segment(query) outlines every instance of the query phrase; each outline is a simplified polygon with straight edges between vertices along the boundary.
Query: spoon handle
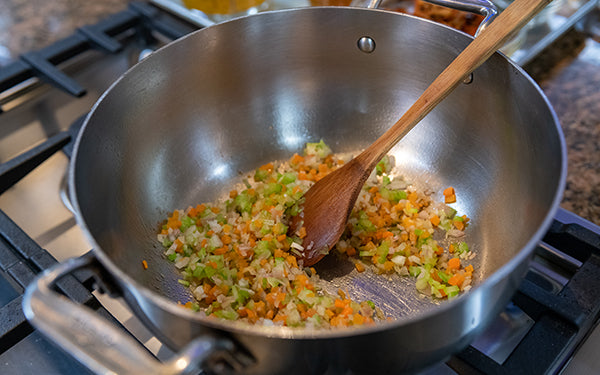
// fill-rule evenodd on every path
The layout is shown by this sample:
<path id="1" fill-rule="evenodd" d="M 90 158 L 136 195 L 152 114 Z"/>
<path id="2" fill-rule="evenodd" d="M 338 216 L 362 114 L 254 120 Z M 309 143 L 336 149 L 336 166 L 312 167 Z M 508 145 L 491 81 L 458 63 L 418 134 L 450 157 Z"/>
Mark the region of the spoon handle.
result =
<path id="1" fill-rule="evenodd" d="M 499 48 L 552 0 L 516 0 L 508 7 L 478 36 L 473 40 L 433 82 L 395 124 L 357 157 L 363 167 L 370 172 L 381 158 L 422 119 L 474 70 L 484 62 Z"/>

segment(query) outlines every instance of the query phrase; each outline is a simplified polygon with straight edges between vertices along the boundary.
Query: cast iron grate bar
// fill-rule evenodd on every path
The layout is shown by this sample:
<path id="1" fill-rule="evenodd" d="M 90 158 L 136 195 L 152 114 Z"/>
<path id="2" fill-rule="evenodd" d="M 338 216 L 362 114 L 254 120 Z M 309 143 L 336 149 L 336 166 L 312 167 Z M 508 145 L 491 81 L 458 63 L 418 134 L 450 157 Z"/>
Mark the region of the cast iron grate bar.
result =
<path id="1" fill-rule="evenodd" d="M 49 138 L 41 144 L 0 165 L 0 195 L 19 181 L 34 169 L 57 151 L 68 145 L 73 137 L 68 132 L 62 132 Z"/>
<path id="2" fill-rule="evenodd" d="M 30 237 L 5 213 L 0 209 L 0 275 L 5 284 L 6 291 L 10 293 L 10 299 L 6 299 L 0 308 L 0 355 L 14 348 L 28 337 L 34 330 L 25 318 L 22 307 L 22 301 L 24 290 L 34 279 L 36 275 L 56 264 L 57 260 Z M 38 165 L 67 144 L 72 144 L 70 130 L 50 138 L 44 143 L 5 163 L 0 166 L 0 181 L 10 180 L 15 183 Z M 84 270 L 62 278 L 56 284 L 56 290 L 74 302 L 85 305 L 124 330 L 128 332 L 107 310 L 103 308 L 91 292 L 94 288 L 93 274 Z M 70 357 L 64 353 L 64 359 L 60 360 L 66 366 L 80 366 Z"/>
<path id="3" fill-rule="evenodd" d="M 526 278 L 513 298 L 512 302 L 536 322 L 502 365 L 471 346 L 447 361 L 449 367 L 461 374 L 472 375 L 478 374 L 505 375 L 518 373 L 537 374 L 549 374 L 558 373 L 592 329 L 600 317 L 600 291 L 597 287 L 600 283 L 600 235 L 577 224 L 565 224 L 555 220 L 544 238 L 545 243 L 582 262 L 581 266 L 577 269 L 562 290 L 556 294 L 542 288 Z"/>
<path id="4" fill-rule="evenodd" d="M 149 38 L 150 30 L 154 30 L 172 39 L 176 39 L 198 29 L 198 27 L 184 20 L 175 17 L 146 2 L 132 2 L 127 9 L 95 24 L 81 27 L 72 35 L 56 42 L 49 46 L 36 51 L 23 54 L 20 59 L 0 69 L 0 92 L 3 92 L 31 78 L 36 77 L 76 97 L 84 96 L 86 91 L 79 83 L 59 69 L 58 65 L 83 52 L 93 49 L 98 49 L 107 53 L 118 53 L 124 46 L 115 38 L 125 32 L 132 29 L 142 38 Z"/>

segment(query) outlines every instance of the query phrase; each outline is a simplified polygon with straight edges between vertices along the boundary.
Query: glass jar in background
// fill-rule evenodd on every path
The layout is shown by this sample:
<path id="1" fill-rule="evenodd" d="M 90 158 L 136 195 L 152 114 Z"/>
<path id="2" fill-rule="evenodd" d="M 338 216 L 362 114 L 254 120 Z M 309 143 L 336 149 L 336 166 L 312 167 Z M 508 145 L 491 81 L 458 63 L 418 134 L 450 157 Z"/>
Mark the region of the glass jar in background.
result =
<path id="1" fill-rule="evenodd" d="M 190 9 L 196 9 L 203 12 L 212 20 L 216 22 L 220 22 L 234 17 L 257 13 L 258 12 L 267 9 L 269 3 L 265 0 L 182 0 L 183 4 Z"/>

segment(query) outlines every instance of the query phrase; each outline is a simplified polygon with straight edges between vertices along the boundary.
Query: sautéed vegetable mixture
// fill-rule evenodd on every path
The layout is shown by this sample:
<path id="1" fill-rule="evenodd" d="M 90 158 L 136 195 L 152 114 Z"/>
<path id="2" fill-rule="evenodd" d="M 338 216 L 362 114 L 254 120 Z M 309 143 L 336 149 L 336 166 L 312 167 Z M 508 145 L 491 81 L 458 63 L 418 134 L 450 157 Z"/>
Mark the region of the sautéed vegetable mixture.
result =
<path id="1" fill-rule="evenodd" d="M 288 233 L 288 220 L 299 213 L 303 194 L 315 182 L 344 163 L 344 158 L 333 154 L 322 140 L 318 143 L 308 143 L 302 155 L 295 154 L 286 162 L 263 165 L 245 178 L 238 188 L 230 191 L 228 197 L 218 202 L 201 204 L 182 210 L 175 210 L 163 226 L 157 237 L 165 249 L 165 255 L 182 273 L 181 284 L 189 288 L 197 301 L 184 304 L 189 308 L 207 316 L 256 324 L 314 328 L 344 327 L 370 324 L 387 318 L 371 301 L 354 301 L 342 291 L 330 296 L 319 288 L 319 278 L 314 268 L 303 267 L 296 257 L 303 251 L 304 227 L 292 234 Z M 374 272 L 415 278 L 416 290 L 435 299 L 451 299 L 470 288 L 474 268 L 469 262 L 475 255 L 461 238 L 470 219 L 465 215 L 460 216 L 447 204 L 456 202 L 455 190 L 449 186 L 443 193 L 446 202 L 433 202 L 430 191 L 419 191 L 400 178 L 395 170 L 393 157 L 387 155 L 378 165 L 364 186 L 348 221 L 346 230 L 332 252 L 353 262 L 357 272 Z M 445 249 L 433 236 L 435 231 L 442 231 L 449 240 Z"/>

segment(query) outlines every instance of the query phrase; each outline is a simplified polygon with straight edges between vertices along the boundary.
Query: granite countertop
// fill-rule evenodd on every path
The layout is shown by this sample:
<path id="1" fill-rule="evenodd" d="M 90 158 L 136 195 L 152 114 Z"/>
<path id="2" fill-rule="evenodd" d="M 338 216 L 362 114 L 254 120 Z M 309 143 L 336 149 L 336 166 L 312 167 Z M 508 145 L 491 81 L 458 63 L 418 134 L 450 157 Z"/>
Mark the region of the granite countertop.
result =
<path id="1" fill-rule="evenodd" d="M 600 225 L 600 89 L 600 43 L 574 30 L 567 33 L 537 58 L 524 68 L 540 85 L 548 97 L 558 116 L 563 128 L 568 149 L 568 174 L 566 190 L 561 206 L 595 223 Z M 93 23 L 109 14 L 120 11 L 127 6 L 127 2 L 122 0 L 54 0 L 50 2 L 43 0 L 2 0 L 0 4 L 0 66 L 17 57 L 21 53 L 42 47 L 67 36 L 80 26 Z"/>

